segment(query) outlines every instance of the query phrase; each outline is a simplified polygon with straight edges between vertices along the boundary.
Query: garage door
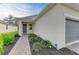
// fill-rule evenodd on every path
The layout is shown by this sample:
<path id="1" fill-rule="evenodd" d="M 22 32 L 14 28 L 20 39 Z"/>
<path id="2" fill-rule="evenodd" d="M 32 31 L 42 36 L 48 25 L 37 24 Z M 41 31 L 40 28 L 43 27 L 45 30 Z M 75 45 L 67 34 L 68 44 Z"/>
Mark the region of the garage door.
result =
<path id="1" fill-rule="evenodd" d="M 69 43 L 79 40 L 79 21 L 75 21 L 70 19 L 66 19 L 66 43 Z"/>

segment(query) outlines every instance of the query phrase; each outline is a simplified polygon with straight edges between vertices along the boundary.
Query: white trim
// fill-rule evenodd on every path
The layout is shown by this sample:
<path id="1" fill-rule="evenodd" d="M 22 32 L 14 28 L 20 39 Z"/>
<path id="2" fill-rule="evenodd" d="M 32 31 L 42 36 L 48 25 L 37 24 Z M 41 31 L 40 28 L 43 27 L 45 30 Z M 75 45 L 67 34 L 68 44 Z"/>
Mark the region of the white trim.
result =
<path id="1" fill-rule="evenodd" d="M 65 24 L 66 20 L 64 15 L 64 11 L 63 13 L 64 21 L 64 46 L 62 47 L 65 47 L 66 43 L 66 22 Z"/>
<path id="2" fill-rule="evenodd" d="M 23 32 L 22 21 L 19 20 L 18 22 L 19 30 L 19 35 L 22 36 Z"/>
<path id="3" fill-rule="evenodd" d="M 79 21 L 79 17 L 71 15 L 67 13 L 64 13 L 65 18 L 70 18 L 70 19 Z"/>
<path id="4" fill-rule="evenodd" d="M 79 43 L 79 40 L 69 43 L 68 43 L 64 46 L 68 46 L 76 43 Z"/>

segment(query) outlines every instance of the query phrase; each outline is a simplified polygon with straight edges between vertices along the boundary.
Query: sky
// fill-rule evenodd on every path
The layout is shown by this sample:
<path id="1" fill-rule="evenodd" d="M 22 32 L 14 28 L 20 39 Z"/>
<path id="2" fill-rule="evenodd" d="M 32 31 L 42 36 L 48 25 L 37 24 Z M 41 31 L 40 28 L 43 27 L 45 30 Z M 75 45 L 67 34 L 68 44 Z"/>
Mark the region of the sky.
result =
<path id="1" fill-rule="evenodd" d="M 39 14 L 47 4 L 43 3 L 0 3 L 0 19 L 2 19 L 9 16 L 10 15 L 14 17 L 25 17 L 33 15 Z"/>

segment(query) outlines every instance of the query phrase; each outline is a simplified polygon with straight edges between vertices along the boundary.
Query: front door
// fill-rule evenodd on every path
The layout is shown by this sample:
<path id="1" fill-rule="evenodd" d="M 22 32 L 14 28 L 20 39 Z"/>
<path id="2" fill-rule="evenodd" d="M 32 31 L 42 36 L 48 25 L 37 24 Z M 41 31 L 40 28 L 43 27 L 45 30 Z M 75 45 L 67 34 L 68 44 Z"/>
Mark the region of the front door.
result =
<path id="1" fill-rule="evenodd" d="M 23 34 L 26 34 L 27 32 L 27 24 L 23 24 Z"/>

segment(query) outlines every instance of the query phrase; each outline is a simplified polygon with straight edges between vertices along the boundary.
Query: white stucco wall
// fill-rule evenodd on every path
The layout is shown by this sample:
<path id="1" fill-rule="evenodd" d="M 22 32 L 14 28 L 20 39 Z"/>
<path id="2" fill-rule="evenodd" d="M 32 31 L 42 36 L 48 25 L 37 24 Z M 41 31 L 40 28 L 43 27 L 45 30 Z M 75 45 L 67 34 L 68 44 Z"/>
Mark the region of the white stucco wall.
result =
<path id="1" fill-rule="evenodd" d="M 61 4 L 61 8 L 63 9 L 64 14 L 71 16 L 73 18 L 78 18 L 79 20 L 79 12 L 74 9 L 70 8 L 66 7 L 68 6 L 62 5 Z"/>
<path id="2" fill-rule="evenodd" d="M 33 24 L 31 23 L 27 23 L 27 34 L 32 33 L 34 32 L 28 28 L 30 28 L 29 24 Z"/>
<path id="3" fill-rule="evenodd" d="M 8 25 L 8 29 L 6 29 L 6 24 L 4 24 L 0 23 L 0 33 L 6 32 L 10 32 L 17 31 L 17 26 Z"/>
<path id="4" fill-rule="evenodd" d="M 33 30 L 35 34 L 36 34 L 46 40 L 49 40 L 52 44 L 54 46 L 58 49 L 62 48 L 63 46 L 64 48 L 65 42 L 65 29 L 64 16 L 62 8 L 61 10 L 61 5 L 60 4 L 56 4 L 58 5 L 54 6 L 54 8 L 53 8 L 43 16 L 38 19 L 35 23 L 33 28 L 35 28 Z M 57 44 L 57 48 L 56 46 Z"/>

